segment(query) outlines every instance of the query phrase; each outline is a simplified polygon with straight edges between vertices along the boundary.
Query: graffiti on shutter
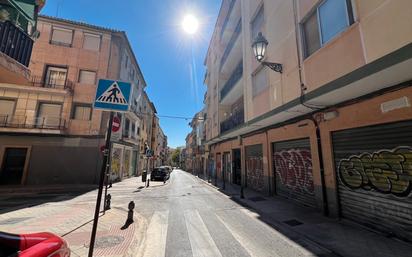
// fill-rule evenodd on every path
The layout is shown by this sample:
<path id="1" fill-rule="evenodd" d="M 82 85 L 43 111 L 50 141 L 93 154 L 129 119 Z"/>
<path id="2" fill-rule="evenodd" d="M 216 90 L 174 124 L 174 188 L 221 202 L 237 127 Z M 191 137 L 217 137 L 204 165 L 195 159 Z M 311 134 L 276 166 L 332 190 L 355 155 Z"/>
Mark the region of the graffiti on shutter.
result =
<path id="1" fill-rule="evenodd" d="M 296 200 L 306 205 L 312 206 L 316 205 L 314 190 L 312 158 L 309 139 L 300 139 L 302 140 L 297 140 L 273 143 L 273 160 L 276 177 L 276 190 L 279 195 Z"/>
<path id="2" fill-rule="evenodd" d="M 340 211 L 342 216 L 384 232 L 394 234 L 402 238 L 412 238 L 412 121 L 400 122 L 333 132 L 332 138 L 340 206 Z"/>
<path id="3" fill-rule="evenodd" d="M 383 150 L 371 153 L 363 153 L 357 156 L 351 156 L 350 158 L 341 160 L 338 169 L 340 179 L 343 184 L 351 189 L 375 190 L 383 194 L 392 194 L 399 197 L 406 197 L 411 193 L 412 185 L 412 149 L 408 147 L 400 147 L 392 150 Z"/>
<path id="4" fill-rule="evenodd" d="M 245 148 L 246 154 L 246 162 L 247 182 L 247 186 L 257 191 L 263 191 L 264 189 L 264 179 L 263 160 L 262 145 L 254 145 L 252 146 L 248 146 Z"/>

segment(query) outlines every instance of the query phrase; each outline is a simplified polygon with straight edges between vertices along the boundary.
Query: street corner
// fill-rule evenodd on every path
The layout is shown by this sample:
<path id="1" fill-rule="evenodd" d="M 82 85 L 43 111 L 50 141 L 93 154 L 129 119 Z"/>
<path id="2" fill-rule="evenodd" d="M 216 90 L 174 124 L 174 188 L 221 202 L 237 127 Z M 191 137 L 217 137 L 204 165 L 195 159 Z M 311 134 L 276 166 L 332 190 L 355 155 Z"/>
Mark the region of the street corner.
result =
<path id="1" fill-rule="evenodd" d="M 134 222 L 126 226 L 125 225 L 127 218 L 127 211 L 113 208 L 104 215 L 100 217 L 93 256 L 108 256 L 112 257 L 123 256 L 133 256 L 127 254 L 137 250 L 144 236 L 144 228 L 146 223 L 145 218 L 137 213 L 134 214 Z M 89 251 L 92 222 L 82 228 L 69 234 L 64 237 L 68 243 L 74 257 L 75 256 L 87 256 Z"/>

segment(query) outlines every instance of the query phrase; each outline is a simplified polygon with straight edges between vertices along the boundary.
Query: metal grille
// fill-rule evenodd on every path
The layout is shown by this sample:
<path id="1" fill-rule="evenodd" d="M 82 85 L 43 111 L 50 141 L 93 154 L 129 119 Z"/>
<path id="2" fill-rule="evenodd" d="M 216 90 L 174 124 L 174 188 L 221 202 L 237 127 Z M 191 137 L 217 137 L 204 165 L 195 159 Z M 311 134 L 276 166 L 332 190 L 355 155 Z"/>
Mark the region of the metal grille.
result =
<path id="1" fill-rule="evenodd" d="M 336 132 L 332 135 L 334 151 L 335 167 L 337 175 L 341 216 L 385 232 L 391 233 L 404 238 L 412 238 L 412 121 L 407 121 L 376 126 L 366 127 Z"/>
<path id="2" fill-rule="evenodd" d="M 312 164 L 312 159 L 309 138 L 273 143 L 273 158 L 276 180 L 276 191 L 278 195 L 294 200 L 308 206 L 312 207 L 316 207 L 316 201 L 314 191 Z"/>
<path id="3" fill-rule="evenodd" d="M 31 55 L 33 44 L 33 40 L 23 31 L 17 27 L 9 21 L 5 22 L 0 22 L 0 51 L 14 59 L 23 65 L 28 67 Z"/>

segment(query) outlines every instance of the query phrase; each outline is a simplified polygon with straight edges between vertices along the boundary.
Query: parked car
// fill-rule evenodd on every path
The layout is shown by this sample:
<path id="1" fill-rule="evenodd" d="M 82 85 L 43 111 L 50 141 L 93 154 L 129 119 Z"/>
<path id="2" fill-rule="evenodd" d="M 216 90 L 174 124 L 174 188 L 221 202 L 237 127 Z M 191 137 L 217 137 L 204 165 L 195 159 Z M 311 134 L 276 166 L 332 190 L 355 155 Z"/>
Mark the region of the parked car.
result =
<path id="1" fill-rule="evenodd" d="M 0 232 L 0 256 L 5 257 L 10 257 L 14 256 L 25 257 L 70 257 L 70 250 L 65 240 L 58 236 L 51 233 L 44 232 L 40 233 L 26 234 L 13 234 L 2 232 Z"/>
<path id="2" fill-rule="evenodd" d="M 159 180 L 162 181 L 167 180 L 169 177 L 169 173 L 170 173 L 166 167 L 162 166 L 163 167 L 158 167 L 154 168 L 152 172 L 150 177 L 151 181 Z"/>

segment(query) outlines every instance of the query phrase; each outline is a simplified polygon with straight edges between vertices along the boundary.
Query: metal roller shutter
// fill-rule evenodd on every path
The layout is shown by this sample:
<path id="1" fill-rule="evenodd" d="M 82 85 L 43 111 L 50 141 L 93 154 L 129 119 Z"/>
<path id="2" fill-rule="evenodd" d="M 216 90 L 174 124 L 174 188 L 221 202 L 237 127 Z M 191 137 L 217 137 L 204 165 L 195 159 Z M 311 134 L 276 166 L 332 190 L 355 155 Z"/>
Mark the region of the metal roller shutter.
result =
<path id="1" fill-rule="evenodd" d="M 311 150 L 309 138 L 290 141 L 278 142 L 272 144 L 273 150 L 273 160 L 276 177 L 276 191 L 278 195 L 295 200 L 307 206 L 316 207 L 316 201 L 314 191 Z"/>
<path id="2" fill-rule="evenodd" d="M 260 143 L 259 145 L 245 146 L 246 162 L 246 181 L 247 186 L 255 190 L 260 192 L 264 191 L 264 181 L 263 158 L 263 147 Z"/>
<path id="3" fill-rule="evenodd" d="M 412 121 L 407 121 L 375 126 L 359 128 L 336 132 L 332 134 L 333 145 L 341 214 L 344 217 L 385 232 L 391 233 L 403 238 L 411 240 L 412 234 Z"/>

